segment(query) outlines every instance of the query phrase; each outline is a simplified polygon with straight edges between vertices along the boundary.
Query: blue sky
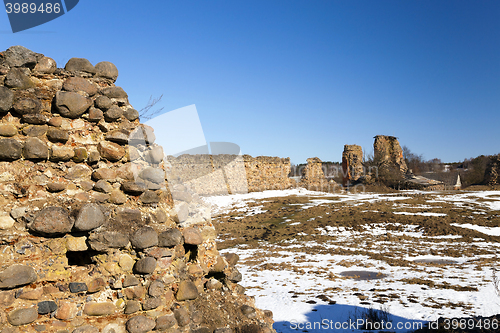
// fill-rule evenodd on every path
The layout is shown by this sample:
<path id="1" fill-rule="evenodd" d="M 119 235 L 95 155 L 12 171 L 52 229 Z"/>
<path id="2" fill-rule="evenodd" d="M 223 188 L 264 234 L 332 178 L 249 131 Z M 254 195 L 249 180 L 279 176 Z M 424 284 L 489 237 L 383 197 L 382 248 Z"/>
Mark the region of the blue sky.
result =
<path id="1" fill-rule="evenodd" d="M 112 61 L 121 73 L 116 83 L 127 91 L 131 103 L 137 110 L 145 106 L 150 96 L 164 95 L 161 104 L 166 112 L 195 104 L 207 142 L 225 141 L 238 144 L 245 154 L 290 157 L 295 164 L 305 162 L 306 158 L 316 156 L 326 161 L 340 161 L 344 144 L 359 144 L 368 153 L 372 151 L 373 136 L 381 134 L 398 136 L 402 144 L 428 159 L 437 157 L 448 163 L 479 155 L 500 153 L 500 1 L 401 1 L 326 1 L 322 0 L 250 1 L 104 1 L 82 0 L 73 10 L 57 19 L 35 28 L 15 34 L 11 32 L 6 13 L 0 14 L 0 49 L 21 45 L 55 59 L 61 68 L 72 57 L 88 58 L 93 64 L 102 61 Z M 156 131 L 168 130 L 168 126 L 157 126 Z"/>

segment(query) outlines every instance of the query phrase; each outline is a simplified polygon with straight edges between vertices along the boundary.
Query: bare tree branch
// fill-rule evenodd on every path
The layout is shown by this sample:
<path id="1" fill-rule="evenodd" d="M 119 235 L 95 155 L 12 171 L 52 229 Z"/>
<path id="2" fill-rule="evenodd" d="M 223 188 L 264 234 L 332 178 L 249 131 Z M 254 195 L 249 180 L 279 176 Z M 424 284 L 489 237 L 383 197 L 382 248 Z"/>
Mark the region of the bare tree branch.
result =
<path id="1" fill-rule="evenodd" d="M 139 111 L 139 115 L 141 119 L 141 121 L 146 121 L 152 119 L 156 115 L 160 113 L 164 108 L 165 107 L 162 107 L 156 110 L 150 110 L 158 103 L 159 103 L 163 96 L 163 94 L 157 98 L 153 98 L 151 95 L 146 106 Z"/>

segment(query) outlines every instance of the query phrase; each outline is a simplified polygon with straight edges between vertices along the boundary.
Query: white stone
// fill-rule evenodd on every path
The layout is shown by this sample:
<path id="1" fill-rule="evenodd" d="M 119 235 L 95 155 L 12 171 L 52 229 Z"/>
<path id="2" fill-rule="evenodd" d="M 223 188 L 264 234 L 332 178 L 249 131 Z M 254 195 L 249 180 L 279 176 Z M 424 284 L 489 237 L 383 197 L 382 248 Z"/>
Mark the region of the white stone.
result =
<path id="1" fill-rule="evenodd" d="M 55 90 L 58 91 L 62 89 L 63 81 L 59 79 L 53 79 L 51 80 L 46 80 L 44 83 L 44 85 L 48 86 L 48 87 L 53 89 L 51 90 Z M 33 80 L 33 77 L 32 78 Z"/>
<path id="2" fill-rule="evenodd" d="M 113 299 L 114 292 L 108 287 L 100 293 L 98 297 L 95 298 L 95 301 L 101 303 L 106 302 Z"/>
<path id="3" fill-rule="evenodd" d="M 118 279 L 112 283 L 111 288 L 114 289 L 122 289 L 123 286 L 122 285 L 121 279 Z"/>
<path id="4" fill-rule="evenodd" d="M 71 126 L 72 129 L 81 129 L 85 127 L 85 121 L 81 119 L 76 119 L 72 121 Z"/>
<path id="5" fill-rule="evenodd" d="M 71 128 L 71 121 L 69 119 L 63 118 L 62 121 L 61 125 L 61 129 L 66 130 L 70 130 Z"/>
<path id="6" fill-rule="evenodd" d="M 131 271 L 135 262 L 133 258 L 129 255 L 127 254 L 121 254 L 119 260 L 119 266 L 125 271 Z"/>
<path id="7" fill-rule="evenodd" d="M 103 328 L 102 333 L 126 333 L 125 327 L 122 323 L 122 325 L 114 323 L 113 324 L 109 324 Z"/>
<path id="8" fill-rule="evenodd" d="M 16 207 L 11 210 L 10 215 L 15 219 L 17 219 L 24 216 L 26 214 L 27 208 L 28 207 Z"/>
<path id="9" fill-rule="evenodd" d="M 0 229 L 7 229 L 11 228 L 14 224 L 15 220 L 6 212 L 1 212 L 0 215 Z"/>

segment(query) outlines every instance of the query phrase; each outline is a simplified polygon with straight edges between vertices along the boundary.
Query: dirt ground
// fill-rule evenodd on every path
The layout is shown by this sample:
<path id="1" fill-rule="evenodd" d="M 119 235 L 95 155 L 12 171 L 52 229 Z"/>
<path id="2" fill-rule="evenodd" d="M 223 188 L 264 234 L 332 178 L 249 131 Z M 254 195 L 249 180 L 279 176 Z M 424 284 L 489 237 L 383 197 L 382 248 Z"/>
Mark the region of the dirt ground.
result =
<path id="1" fill-rule="evenodd" d="M 293 239 L 303 241 L 313 240 L 318 242 L 332 238 L 322 235 L 319 229 L 326 226 L 337 227 L 344 227 L 350 230 L 361 231 L 373 224 L 383 224 L 393 231 L 406 231 L 409 224 L 415 226 L 417 231 L 422 231 L 425 236 L 442 236 L 453 235 L 462 236 L 462 241 L 470 242 L 475 238 L 481 238 L 489 242 L 500 242 L 500 236 L 489 236 L 474 230 L 453 226 L 449 224 L 466 224 L 471 223 L 471 213 L 475 210 L 474 206 L 459 208 L 452 203 L 427 203 L 435 196 L 430 194 L 393 194 L 393 196 L 408 197 L 405 201 L 385 201 L 362 203 L 337 202 L 333 199 L 328 203 L 306 209 L 301 208 L 315 198 L 294 196 L 259 200 L 255 202 L 249 203 L 249 207 L 259 207 L 263 212 L 258 214 L 247 216 L 236 211 L 214 218 L 214 224 L 219 235 L 218 248 L 222 249 L 241 244 L 255 244 L 261 241 L 276 243 Z M 485 211 L 480 214 L 474 214 L 474 224 L 481 226 L 500 227 L 500 211 Z M 457 257 L 465 254 L 470 255 L 474 253 L 463 253 L 470 250 L 451 248 L 441 255 Z M 398 215 L 392 213 L 400 211 L 407 212 L 409 208 L 412 213 L 431 213 L 446 214 L 446 216 L 438 216 Z M 395 209 L 394 205 L 403 203 L 403 207 Z M 457 192 L 449 192 L 450 196 Z"/>

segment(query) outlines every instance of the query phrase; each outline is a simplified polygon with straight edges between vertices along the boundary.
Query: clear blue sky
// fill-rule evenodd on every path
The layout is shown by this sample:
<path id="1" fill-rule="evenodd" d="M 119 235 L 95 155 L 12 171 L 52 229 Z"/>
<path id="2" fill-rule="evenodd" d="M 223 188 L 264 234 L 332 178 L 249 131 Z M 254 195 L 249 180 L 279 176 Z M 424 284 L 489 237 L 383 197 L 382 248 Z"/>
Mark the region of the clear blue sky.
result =
<path id="1" fill-rule="evenodd" d="M 58 19 L 24 32 L 12 34 L 5 12 L 0 14 L 0 49 L 21 45 L 54 58 L 61 68 L 72 57 L 86 57 L 94 64 L 103 60 L 116 63 L 120 73 L 117 84 L 125 89 L 133 106 L 140 110 L 151 96 L 164 95 L 161 106 L 170 111 L 195 103 L 208 142 L 224 141 L 237 143 L 245 154 L 290 157 L 294 163 L 304 162 L 306 158 L 316 156 L 323 160 L 340 161 L 344 144 L 359 144 L 368 152 L 372 151 L 373 136 L 381 134 L 398 136 L 402 144 L 428 159 L 437 157 L 448 163 L 483 154 L 500 153 L 500 1 L 422 1 L 354 1 L 295 0 L 277 1 L 206 1 L 110 1 L 82 0 L 73 10 Z"/>

